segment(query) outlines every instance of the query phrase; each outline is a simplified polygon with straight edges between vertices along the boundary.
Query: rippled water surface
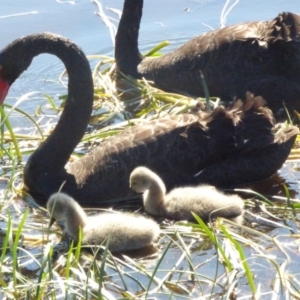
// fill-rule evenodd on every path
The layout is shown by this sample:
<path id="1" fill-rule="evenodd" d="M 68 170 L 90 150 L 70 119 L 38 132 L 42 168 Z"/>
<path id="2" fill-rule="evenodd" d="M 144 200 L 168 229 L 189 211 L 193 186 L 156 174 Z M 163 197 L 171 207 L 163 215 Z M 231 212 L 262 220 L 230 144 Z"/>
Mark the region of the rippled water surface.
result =
<path id="1" fill-rule="evenodd" d="M 97 6 L 88 0 L 78 0 L 73 5 L 68 1 L 45 0 L 41 1 L 37 0 L 26 1 L 18 0 L 14 1 L 2 0 L 1 4 L 0 27 L 1 38 L 0 43 L 1 49 L 11 41 L 23 35 L 46 31 L 57 33 L 69 38 L 82 47 L 86 54 L 104 54 L 113 55 L 113 45 L 108 29 L 95 12 L 99 12 Z M 164 40 L 169 40 L 172 44 L 163 51 L 175 48 L 196 35 L 206 32 L 210 28 L 220 28 L 220 17 L 225 1 L 215 0 L 208 1 L 166 0 L 145 0 L 144 9 L 140 33 L 140 49 L 145 52 Z M 274 18 L 279 12 L 288 11 L 299 13 L 299 5 L 298 0 L 274 0 L 271 5 L 270 1 L 249 0 L 241 0 L 228 15 L 226 25 L 255 20 L 268 20 Z M 23 75 L 21 82 L 16 83 L 11 92 L 19 95 L 27 91 L 36 89 L 51 92 L 51 87 L 44 86 L 45 79 L 56 78 L 62 68 L 61 63 L 49 56 L 36 58 L 27 75 Z M 119 17 L 117 13 L 112 11 L 111 8 L 121 11 L 123 4 L 122 0 L 101 0 L 104 13 L 112 18 L 112 22 L 117 26 Z M 58 87 L 52 86 L 54 92 L 59 91 Z"/>
<path id="2" fill-rule="evenodd" d="M 79 0 L 74 4 L 70 4 L 71 1 L 35 0 L 26 1 L 18 0 L 1 0 L 0 25 L 0 49 L 15 39 L 26 34 L 48 31 L 66 36 L 82 47 L 86 54 L 103 54 L 113 56 L 113 43 L 108 29 L 97 14 L 98 10 L 97 6 L 88 0 Z M 144 0 L 145 4 L 139 39 L 141 52 L 146 51 L 164 40 L 168 40 L 172 43 L 162 51 L 168 51 L 177 47 L 194 36 L 205 32 L 211 28 L 220 28 L 220 17 L 225 1 L 215 0 L 207 1 L 193 0 Z M 36 106 L 45 99 L 41 93 L 47 93 L 53 96 L 59 94 L 65 94 L 67 90 L 58 83 L 57 79 L 64 66 L 54 57 L 43 55 L 33 60 L 35 61 L 10 90 L 8 102 L 13 103 L 16 98 L 33 91 L 40 92 L 24 103 L 22 108 L 28 112 L 34 112 Z M 271 1 L 253 0 L 241 0 L 228 15 L 226 25 L 247 21 L 273 19 L 279 12 L 288 11 L 300 13 L 299 0 L 275 0 Z M 256 186 L 257 190 L 267 195 L 275 195 L 284 196 L 284 190 L 281 184 L 285 183 L 290 189 L 292 198 L 299 198 L 299 183 L 300 175 L 298 162 L 291 161 L 286 163 L 272 181 Z M 289 272 L 294 273 L 299 272 L 299 252 L 297 243 L 288 236 L 291 232 L 290 230 L 266 227 L 266 234 L 273 237 L 287 235 L 283 243 L 290 243 L 290 253 L 297 253 L 290 263 Z M 199 266 L 205 260 L 210 260 L 215 254 L 215 248 L 211 246 L 205 249 L 203 240 L 191 248 L 193 263 Z M 101 1 L 104 13 L 112 18 L 113 25 L 117 26 L 119 16 L 112 8 L 120 11 L 124 2 L 120 0 L 106 0 Z M 251 260 L 251 266 L 260 265 L 259 277 L 265 278 L 266 290 L 273 284 L 268 279 L 268 268 L 271 268 L 271 263 L 264 266 L 265 260 Z M 169 255 L 163 267 L 170 268 L 181 254 L 176 247 L 171 248 Z M 269 249 L 270 255 L 279 255 L 272 247 L 271 241 L 262 241 L 261 237 L 252 236 Z M 203 266 L 203 272 L 214 272 L 216 260 L 212 260 Z M 19 128 L 27 126 L 15 120 L 14 125 Z M 210 285 L 203 285 L 203 291 L 209 290 Z M 251 257 L 251 251 L 249 247 L 247 256 Z M 187 268 L 187 261 L 182 268 Z"/>

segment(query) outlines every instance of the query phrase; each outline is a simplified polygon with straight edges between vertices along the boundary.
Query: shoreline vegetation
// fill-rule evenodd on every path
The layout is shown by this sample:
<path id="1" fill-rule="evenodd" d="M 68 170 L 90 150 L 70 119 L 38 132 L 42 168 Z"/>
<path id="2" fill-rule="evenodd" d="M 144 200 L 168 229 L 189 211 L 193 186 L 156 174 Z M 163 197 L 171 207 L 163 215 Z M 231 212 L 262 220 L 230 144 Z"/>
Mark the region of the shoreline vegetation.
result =
<path id="1" fill-rule="evenodd" d="M 36 205 L 22 190 L 22 172 L 27 158 L 51 131 L 64 104 L 64 96 L 58 101 L 47 95 L 33 117 L 19 108 L 19 104 L 32 95 L 23 95 L 13 107 L 6 104 L 1 108 L 1 125 L 0 139 L 2 164 L 0 182 L 1 186 L 0 215 L 0 298 L 7 299 L 191 299 L 300 299 L 300 262 L 299 258 L 300 232 L 300 201 L 296 199 L 287 185 L 273 181 L 278 188 L 272 195 L 260 194 L 252 190 L 237 190 L 245 199 L 245 224 L 239 225 L 220 218 L 213 224 L 206 224 L 195 214 L 195 223 L 164 220 L 160 223 L 161 233 L 154 250 L 150 253 L 136 251 L 120 255 L 112 255 L 103 244 L 90 251 L 81 246 L 80 239 L 77 246 L 64 237 L 63 241 L 59 242 L 63 236 L 58 226 L 49 229 L 50 219 L 45 209 Z M 87 132 L 70 159 L 75 160 L 106 138 L 119 132 L 126 127 L 139 122 L 146 118 L 156 118 L 168 114 L 177 114 L 199 109 L 209 102 L 213 106 L 219 105 L 219 100 L 214 98 L 201 98 L 195 99 L 172 93 L 167 93 L 152 87 L 146 80 L 134 80 L 124 75 L 117 83 L 122 92 L 116 90 L 116 76 L 114 58 L 98 55 L 88 57 L 98 61 L 92 72 L 95 84 L 94 109 Z M 300 151 L 298 135 L 295 147 L 288 158 L 283 176 L 290 177 L 292 172 L 299 169 Z M 23 119 L 30 124 L 31 134 L 17 133 L 10 122 L 11 117 Z M 128 202 L 120 208 L 124 210 L 137 209 L 135 204 Z M 164 42 L 149 53 L 153 55 L 168 43 Z M 65 86 L 67 79 L 63 73 L 58 80 Z M 104 209 L 87 209 L 88 214 L 96 213 Z M 229 10 L 222 16 L 224 25 Z"/>

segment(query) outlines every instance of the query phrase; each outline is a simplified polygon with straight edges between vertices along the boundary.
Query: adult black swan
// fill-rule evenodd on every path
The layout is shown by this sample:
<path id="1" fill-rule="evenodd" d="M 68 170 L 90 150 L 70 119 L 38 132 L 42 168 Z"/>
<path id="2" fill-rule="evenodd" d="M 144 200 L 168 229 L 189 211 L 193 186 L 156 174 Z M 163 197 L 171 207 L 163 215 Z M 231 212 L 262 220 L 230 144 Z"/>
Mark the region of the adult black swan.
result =
<path id="1" fill-rule="evenodd" d="M 295 126 L 287 126 L 274 134 L 273 129 L 274 124 L 272 114 L 263 104 L 261 99 L 248 96 L 246 103 L 242 105 L 238 103 L 229 111 L 221 107 L 216 108 L 211 114 L 200 116 L 189 114 L 165 117 L 133 126 L 106 140 L 99 146 L 81 159 L 67 165 L 70 155 L 84 134 L 91 114 L 93 101 L 93 84 L 89 64 L 83 52 L 72 42 L 62 37 L 48 33 L 27 36 L 16 40 L 0 52 L 0 102 L 2 104 L 9 88 L 22 72 L 29 67 L 33 58 L 42 53 L 49 53 L 57 56 L 65 64 L 69 77 L 67 102 L 57 125 L 51 134 L 30 157 L 24 170 L 24 183 L 28 191 L 38 203 L 44 205 L 49 197 L 63 186 L 62 191 L 72 196 L 81 204 L 87 206 L 103 205 L 104 200 L 128 197 L 134 193 L 129 187 L 129 175 L 134 168 L 140 165 L 148 166 L 163 179 L 168 189 L 177 186 L 205 182 L 227 187 L 268 178 L 280 168 L 288 156 L 298 131 Z M 222 168 L 215 172 L 220 163 Z M 202 171 L 197 177 L 193 175 Z M 214 173 L 209 172 L 212 167 Z"/>
<path id="2" fill-rule="evenodd" d="M 115 41 L 115 55 L 117 67 L 121 72 L 136 78 L 144 78 L 154 81 L 157 86 L 163 89 L 193 96 L 204 96 L 203 87 L 200 76 L 200 69 L 203 74 L 211 96 L 218 96 L 223 100 L 232 100 L 234 96 L 242 99 L 247 91 L 263 97 L 276 115 L 279 109 L 283 107 L 283 101 L 290 110 L 296 110 L 300 112 L 300 16 L 289 12 L 280 14 L 274 19 L 270 21 L 252 22 L 239 24 L 208 32 L 189 41 L 176 50 L 157 58 L 144 58 L 140 53 L 138 47 L 138 37 L 143 5 L 143 0 L 125 0 L 124 6 Z"/>

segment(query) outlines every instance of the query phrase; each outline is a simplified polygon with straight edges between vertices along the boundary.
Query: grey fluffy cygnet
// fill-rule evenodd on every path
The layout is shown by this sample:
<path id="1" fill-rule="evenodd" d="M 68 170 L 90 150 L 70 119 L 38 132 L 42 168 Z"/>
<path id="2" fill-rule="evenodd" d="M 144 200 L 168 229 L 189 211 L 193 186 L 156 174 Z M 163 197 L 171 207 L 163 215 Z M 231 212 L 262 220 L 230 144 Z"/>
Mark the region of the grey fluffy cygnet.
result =
<path id="1" fill-rule="evenodd" d="M 192 187 L 182 187 L 173 189 L 167 195 L 165 186 L 161 178 L 156 173 L 145 167 L 137 167 L 132 172 L 130 176 L 130 187 L 135 191 L 139 193 L 143 193 L 144 209 L 150 214 L 156 216 L 160 216 L 177 220 L 195 220 L 191 212 L 195 213 L 205 221 L 208 221 L 210 217 L 214 218 L 219 217 L 229 218 L 238 223 L 242 223 L 242 216 L 244 204 L 243 200 L 237 195 L 227 195 L 216 189 L 215 187 L 207 185 L 203 185 Z"/>
<path id="2" fill-rule="evenodd" d="M 51 196 L 47 203 L 47 208 L 51 218 L 50 226 L 56 221 L 64 221 L 65 231 L 76 243 L 78 241 L 79 229 L 81 226 L 82 234 L 82 245 L 101 245 L 110 236 L 109 250 L 113 252 L 122 252 L 142 248 L 150 245 L 158 238 L 160 231 L 159 225 L 154 221 L 148 218 L 138 215 L 127 213 L 102 213 L 92 217 L 87 216 L 81 206 L 71 197 L 63 193 L 56 193 Z"/>

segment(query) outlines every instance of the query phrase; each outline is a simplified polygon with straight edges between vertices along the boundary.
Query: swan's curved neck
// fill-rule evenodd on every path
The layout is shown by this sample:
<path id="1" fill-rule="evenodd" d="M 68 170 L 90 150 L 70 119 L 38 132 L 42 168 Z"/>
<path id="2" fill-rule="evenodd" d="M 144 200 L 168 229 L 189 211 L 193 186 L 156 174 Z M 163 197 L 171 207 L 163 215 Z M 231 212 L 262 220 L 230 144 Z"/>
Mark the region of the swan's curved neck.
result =
<path id="1" fill-rule="evenodd" d="M 69 209 L 67 213 L 65 226 L 66 226 L 65 230 L 66 230 L 69 235 L 71 235 L 76 241 L 78 238 L 80 227 L 82 231 L 84 228 L 88 223 L 88 218 L 86 214 L 82 208 L 76 203 L 77 204 L 74 203 Z"/>
<path id="2" fill-rule="evenodd" d="M 36 160 L 39 164 L 43 159 L 50 168 L 64 167 L 68 160 L 72 152 L 80 141 L 84 134 L 92 111 L 93 99 L 93 83 L 89 64 L 83 52 L 71 43 L 62 38 L 51 39 L 44 43 L 44 39 L 40 38 L 32 42 L 32 49 L 35 48 L 35 56 L 42 53 L 47 53 L 55 55 L 64 63 L 69 77 L 68 86 L 68 95 L 65 107 L 57 124 L 53 132 L 39 148 L 35 152 L 31 157 L 31 165 Z"/>
<path id="3" fill-rule="evenodd" d="M 144 204 L 145 210 L 149 213 L 153 215 L 161 215 L 161 212 L 163 208 L 163 206 L 166 190 L 165 186 L 163 182 L 160 177 L 153 173 L 149 177 L 150 183 L 151 181 L 150 188 L 144 194 Z"/>
<path id="4" fill-rule="evenodd" d="M 137 66 L 141 62 L 143 58 L 139 51 L 138 46 L 138 36 L 141 19 L 142 16 L 143 0 L 125 0 L 121 19 L 118 28 L 115 41 L 115 56 L 117 67 L 120 71 L 126 74 L 137 78 L 138 76 Z"/>
<path id="5" fill-rule="evenodd" d="M 12 84 L 22 72 L 28 68 L 33 58 L 38 55 L 44 53 L 52 54 L 56 56 L 64 63 L 69 77 L 68 86 L 68 95 L 65 107 L 55 128 L 51 134 L 38 148 L 31 156 L 28 161 L 24 173 L 24 181 L 30 192 L 38 189 L 37 194 L 43 194 L 46 198 L 50 194 L 58 190 L 59 186 L 68 176 L 64 168 L 72 152 L 83 136 L 87 126 L 92 111 L 93 99 L 93 83 L 89 64 L 83 52 L 73 43 L 62 37 L 51 34 L 44 33 L 29 36 L 19 39 L 7 46 L 0 54 L 0 64 L 1 68 L 0 79 Z"/>

